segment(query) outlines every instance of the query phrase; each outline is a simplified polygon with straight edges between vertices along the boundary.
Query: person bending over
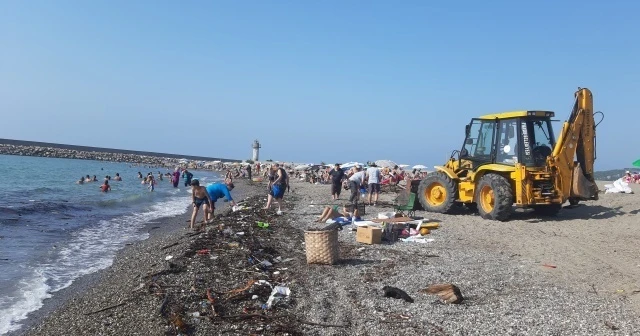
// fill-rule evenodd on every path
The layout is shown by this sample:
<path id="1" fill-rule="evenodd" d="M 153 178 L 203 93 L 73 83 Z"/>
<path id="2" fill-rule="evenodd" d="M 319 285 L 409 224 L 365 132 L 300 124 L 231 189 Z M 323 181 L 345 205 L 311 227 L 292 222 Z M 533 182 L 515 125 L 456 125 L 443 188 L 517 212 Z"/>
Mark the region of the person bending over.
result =
<path id="1" fill-rule="evenodd" d="M 209 196 L 212 201 L 211 208 L 208 214 L 207 222 L 212 222 L 214 213 L 216 200 L 220 198 L 226 198 L 230 202 L 231 206 L 235 206 L 236 204 L 231 195 L 230 191 L 234 189 L 234 183 L 230 180 L 225 180 L 225 183 L 218 182 L 207 186 L 206 190 Z"/>
<path id="2" fill-rule="evenodd" d="M 202 206 L 204 211 L 202 229 L 204 229 L 206 224 L 207 219 L 209 210 L 213 208 L 213 203 L 205 187 L 200 186 L 198 179 L 191 181 L 192 191 L 193 212 L 191 219 L 191 224 L 190 228 L 193 229 L 197 216 L 200 207 Z"/>

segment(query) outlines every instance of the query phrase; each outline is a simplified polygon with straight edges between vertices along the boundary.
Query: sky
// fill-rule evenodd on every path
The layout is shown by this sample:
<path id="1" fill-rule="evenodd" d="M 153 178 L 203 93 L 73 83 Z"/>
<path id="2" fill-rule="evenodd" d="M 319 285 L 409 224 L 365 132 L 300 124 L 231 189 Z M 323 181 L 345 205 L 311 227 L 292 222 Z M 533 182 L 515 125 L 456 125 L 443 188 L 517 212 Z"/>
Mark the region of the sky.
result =
<path id="1" fill-rule="evenodd" d="M 627 167 L 640 157 L 637 116 L 640 70 L 640 2 L 624 1 L 398 1 L 256 1 L 129 1 L 7 0 L 0 3 L 0 138 L 4 138 L 249 160 L 254 138 L 261 142 L 260 159 L 316 163 L 389 159 L 401 164 L 444 165 L 451 151 L 462 147 L 465 126 L 473 116 L 512 110 L 553 110 L 560 122 L 569 116 L 577 87 L 586 87 L 593 91 L 595 110 L 606 114 L 598 129 L 596 170 Z"/>

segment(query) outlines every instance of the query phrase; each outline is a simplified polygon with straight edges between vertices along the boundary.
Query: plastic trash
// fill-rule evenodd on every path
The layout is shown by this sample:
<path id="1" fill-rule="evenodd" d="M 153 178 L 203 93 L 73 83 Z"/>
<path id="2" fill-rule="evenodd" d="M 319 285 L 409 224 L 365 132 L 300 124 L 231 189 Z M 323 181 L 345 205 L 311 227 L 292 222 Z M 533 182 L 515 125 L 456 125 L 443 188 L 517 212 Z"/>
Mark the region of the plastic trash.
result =
<path id="1" fill-rule="evenodd" d="M 169 260 L 173 258 L 173 256 L 171 255 L 169 255 L 165 257 L 165 260 Z"/>
<path id="2" fill-rule="evenodd" d="M 270 309 L 275 304 L 289 297 L 290 293 L 291 293 L 289 287 L 277 286 L 275 287 L 274 287 L 270 296 L 266 303 L 266 307 Z"/>

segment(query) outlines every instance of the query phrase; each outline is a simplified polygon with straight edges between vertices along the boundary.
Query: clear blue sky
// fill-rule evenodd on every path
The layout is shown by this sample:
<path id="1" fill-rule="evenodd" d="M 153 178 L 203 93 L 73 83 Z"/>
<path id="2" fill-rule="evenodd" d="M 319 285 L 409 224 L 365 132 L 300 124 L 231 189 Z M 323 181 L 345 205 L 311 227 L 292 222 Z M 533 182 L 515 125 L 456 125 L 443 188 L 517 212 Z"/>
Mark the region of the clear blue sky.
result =
<path id="1" fill-rule="evenodd" d="M 624 1 L 299 1 L 4 1 L 0 2 L 0 137 L 63 143 L 245 159 L 251 156 L 251 142 L 256 138 L 262 142 L 261 159 L 307 162 L 390 159 L 399 163 L 432 165 L 444 163 L 451 151 L 461 147 L 465 125 L 471 117 L 487 113 L 521 109 L 554 110 L 562 121 L 568 116 L 577 86 L 589 87 L 594 93 L 595 109 L 607 113 L 599 128 L 597 169 L 621 168 L 640 158 L 637 103 L 640 73 L 640 2 Z"/>

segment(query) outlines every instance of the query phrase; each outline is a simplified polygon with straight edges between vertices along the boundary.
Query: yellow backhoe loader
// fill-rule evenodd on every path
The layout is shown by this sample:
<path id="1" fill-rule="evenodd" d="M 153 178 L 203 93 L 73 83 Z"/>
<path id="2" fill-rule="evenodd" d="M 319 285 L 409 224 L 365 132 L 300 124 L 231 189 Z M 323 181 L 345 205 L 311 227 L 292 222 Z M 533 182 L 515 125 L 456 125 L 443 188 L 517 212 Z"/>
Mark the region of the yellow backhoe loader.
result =
<path id="1" fill-rule="evenodd" d="M 514 207 L 531 208 L 539 215 L 548 216 L 557 214 L 567 200 L 573 205 L 583 200 L 598 200 L 598 190 L 593 177 L 594 162 L 596 158 L 596 125 L 594 119 L 595 114 L 593 110 L 593 99 L 591 91 L 586 88 L 579 88 L 575 95 L 575 103 L 569 119 L 564 124 L 556 142 L 551 123 L 555 112 L 547 111 L 518 111 L 487 115 L 472 120 L 465 128 L 466 137 L 462 149 L 453 152 L 448 162 L 443 166 L 435 166 L 436 170 L 421 181 L 418 190 L 418 198 L 425 211 L 450 214 L 459 205 L 478 211 L 483 218 L 504 221 L 512 214 Z"/>

